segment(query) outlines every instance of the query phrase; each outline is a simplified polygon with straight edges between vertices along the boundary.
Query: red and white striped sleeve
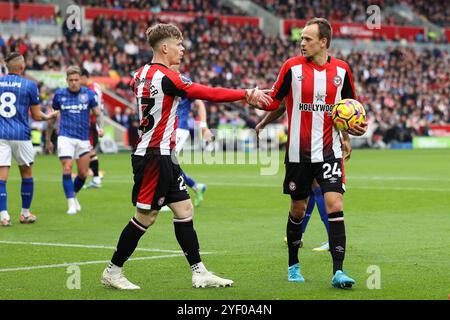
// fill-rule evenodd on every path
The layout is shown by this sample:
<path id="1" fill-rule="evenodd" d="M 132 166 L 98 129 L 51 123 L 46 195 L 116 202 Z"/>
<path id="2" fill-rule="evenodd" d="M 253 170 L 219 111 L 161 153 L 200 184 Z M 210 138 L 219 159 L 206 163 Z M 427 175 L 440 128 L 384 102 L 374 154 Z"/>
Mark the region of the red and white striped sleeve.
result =
<path id="1" fill-rule="evenodd" d="M 230 89 L 218 87 L 214 88 L 195 83 L 184 77 L 180 74 L 167 69 L 167 71 L 162 81 L 162 87 L 165 94 L 172 96 L 178 96 L 184 98 L 205 100 L 215 102 L 230 102 L 245 99 L 245 90 L 241 89 Z"/>

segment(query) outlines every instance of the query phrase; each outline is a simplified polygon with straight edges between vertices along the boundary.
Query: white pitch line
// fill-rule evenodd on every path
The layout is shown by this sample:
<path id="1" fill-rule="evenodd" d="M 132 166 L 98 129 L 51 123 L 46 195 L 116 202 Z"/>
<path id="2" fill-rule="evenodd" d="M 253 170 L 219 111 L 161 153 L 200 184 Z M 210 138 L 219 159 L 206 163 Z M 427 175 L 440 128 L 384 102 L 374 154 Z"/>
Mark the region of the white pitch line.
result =
<path id="1" fill-rule="evenodd" d="M 102 264 L 106 264 L 110 262 L 110 260 L 103 260 L 101 261 L 93 261 L 77 262 L 57 264 L 47 265 L 34 266 L 26 267 L 8 268 L 0 269 L 0 272 L 24 271 L 39 269 L 66 267 L 74 265 L 83 265 Z M 127 261 L 148 260 L 155 259 L 159 259 L 184 256 L 184 254 L 180 254 L 162 255 L 160 256 L 144 257 L 131 258 Z M 206 253 L 201 253 L 204 254 Z"/>
<path id="2" fill-rule="evenodd" d="M 98 245 L 88 245 L 76 244 L 54 243 L 33 242 L 15 241 L 0 240 L 0 244 L 7 244 L 28 245 L 43 246 L 66 247 L 80 248 L 93 249 L 108 249 L 115 250 L 117 247 Z M 171 250 L 152 248 L 136 248 L 135 251 L 154 252 L 170 253 L 183 254 L 183 252 L 179 250 Z M 203 252 L 202 250 L 201 254 L 212 254 L 212 252 Z"/>
<path id="3" fill-rule="evenodd" d="M 66 247 L 80 248 L 97 249 L 112 249 L 113 251 L 117 247 L 98 245 L 87 245 L 75 244 L 53 243 L 32 242 L 14 241 L 6 241 L 0 240 L 0 244 L 7 244 L 28 245 L 43 246 Z M 173 253 L 182 253 L 182 251 L 178 250 L 170 250 L 150 248 L 136 248 L 135 252 L 136 251 L 154 252 Z"/>

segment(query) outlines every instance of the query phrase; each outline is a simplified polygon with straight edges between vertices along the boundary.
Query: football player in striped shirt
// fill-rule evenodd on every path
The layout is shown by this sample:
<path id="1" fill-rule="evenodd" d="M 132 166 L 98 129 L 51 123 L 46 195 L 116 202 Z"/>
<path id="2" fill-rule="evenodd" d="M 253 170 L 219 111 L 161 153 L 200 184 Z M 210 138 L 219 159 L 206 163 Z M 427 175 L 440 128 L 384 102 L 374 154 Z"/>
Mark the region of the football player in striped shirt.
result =
<path id="1" fill-rule="evenodd" d="M 136 207 L 135 215 L 121 233 L 117 246 L 110 263 L 103 272 L 100 282 L 109 287 L 128 290 L 140 289 L 140 287 L 132 283 L 123 275 L 122 268 L 124 264 L 134 251 L 140 239 L 154 223 L 162 206 L 168 205 L 172 211 L 176 239 L 183 251 L 192 271 L 192 286 L 197 288 L 202 287 L 223 287 L 233 285 L 232 280 L 222 278 L 208 271 L 201 260 L 199 242 L 193 224 L 193 206 L 177 161 L 175 149 L 176 145 L 177 109 L 180 98 L 197 99 L 218 102 L 227 102 L 243 100 L 252 105 L 267 106 L 273 100 L 261 90 L 255 89 L 239 90 L 220 88 L 212 88 L 192 82 L 170 68 L 181 63 L 184 52 L 182 32 L 173 24 L 156 24 L 148 29 L 146 33 L 148 41 L 153 50 L 153 60 L 139 69 L 133 76 L 131 84 L 135 94 L 141 123 L 139 130 L 139 137 L 132 156 L 134 183 L 132 194 L 133 203 Z"/>
<path id="2" fill-rule="evenodd" d="M 16 159 L 22 179 L 21 184 L 22 210 L 20 216 L 20 223 L 34 223 L 37 217 L 30 212 L 30 208 L 34 191 L 34 183 L 32 171 L 32 167 L 34 160 L 34 150 L 30 139 L 29 114 L 30 109 L 33 120 L 38 121 L 51 119 L 57 116 L 57 112 L 52 112 L 47 115 L 42 112 L 39 103 L 39 91 L 37 85 L 32 81 L 24 78 L 25 62 L 23 56 L 13 51 L 5 60 L 8 70 L 8 74 L 0 78 L 0 218 L 2 226 L 11 226 L 10 218 L 7 207 L 7 192 L 6 185 L 12 158 Z"/>
<path id="3" fill-rule="evenodd" d="M 328 216 L 325 206 L 324 197 L 320 186 L 314 178 L 304 217 L 301 228 L 302 236 L 299 247 L 303 246 L 305 231 L 312 213 L 316 205 L 322 221 L 325 227 L 328 236 L 329 227 Z M 261 131 L 270 123 L 274 121 L 284 114 L 286 110 L 284 106 L 266 114 L 266 115 L 257 125 L 255 129 L 258 137 Z M 348 133 L 342 130 L 343 148 L 343 160 L 349 160 L 352 150 L 350 144 L 350 138 Z M 313 251 L 320 252 L 329 251 L 329 244 L 327 240 L 320 246 L 312 249 Z M 345 177 L 343 163 L 342 164 L 343 185 L 345 185 Z M 287 237 L 283 237 L 286 244 L 287 244 Z"/>
<path id="4" fill-rule="evenodd" d="M 103 122 L 102 113 L 99 108 L 95 94 L 88 87 L 82 87 L 80 82 L 81 72 L 80 68 L 76 66 L 72 66 L 66 70 L 68 87 L 59 89 L 55 92 L 52 105 L 53 109 L 60 110 L 60 128 L 57 143 L 57 151 L 62 167 L 63 174 L 62 178 L 63 186 L 68 205 L 68 209 L 67 214 L 73 215 L 81 210 L 81 206 L 76 196 L 83 186 L 88 174 L 91 148 L 90 141 L 90 115 L 91 110 L 96 117 L 99 137 L 103 136 Z M 53 122 L 50 121 L 46 134 L 46 143 L 48 151 L 52 153 L 54 148 L 50 139 L 53 131 Z M 76 161 L 78 175 L 72 180 L 72 166 L 74 161 Z"/>
<path id="5" fill-rule="evenodd" d="M 355 281 L 342 271 L 346 248 L 346 238 L 343 208 L 343 178 L 341 165 L 342 155 L 342 142 L 338 131 L 334 128 L 331 117 L 331 112 L 334 104 L 345 98 L 356 98 L 351 70 L 346 62 L 332 57 L 328 54 L 331 38 L 331 27 L 328 21 L 322 18 L 314 18 L 307 22 L 301 37 L 301 55 L 288 59 L 283 65 L 271 93 L 273 101 L 265 110 L 271 111 L 279 108 L 284 99 L 288 116 L 288 141 L 285 161 L 286 173 L 284 183 L 284 193 L 291 196 L 291 204 L 287 224 L 286 235 L 288 243 L 288 281 L 297 282 L 304 282 L 300 267 L 298 255 L 302 234 L 301 228 L 313 179 L 319 183 L 324 196 L 329 225 L 329 246 L 333 263 L 332 286 L 336 288 L 351 288 Z M 363 135 L 367 129 L 367 122 L 347 131 L 353 135 Z"/>

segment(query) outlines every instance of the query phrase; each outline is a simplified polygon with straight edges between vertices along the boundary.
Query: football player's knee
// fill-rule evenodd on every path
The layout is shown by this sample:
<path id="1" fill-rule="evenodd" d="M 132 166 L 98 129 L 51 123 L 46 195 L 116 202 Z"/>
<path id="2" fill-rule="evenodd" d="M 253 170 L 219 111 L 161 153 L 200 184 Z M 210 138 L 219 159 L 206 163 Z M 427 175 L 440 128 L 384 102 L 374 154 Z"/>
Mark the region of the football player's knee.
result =
<path id="1" fill-rule="evenodd" d="M 328 214 L 336 212 L 343 211 L 343 205 L 342 201 L 333 201 L 333 202 L 326 205 L 327 212 Z"/>
<path id="2" fill-rule="evenodd" d="M 297 218 L 301 218 L 305 215 L 306 207 L 306 201 L 301 201 L 297 202 L 292 202 L 291 205 L 290 214 L 295 217 Z"/>
<path id="3" fill-rule="evenodd" d="M 145 226 L 148 227 L 154 224 L 156 221 L 158 213 L 156 211 L 152 210 L 146 210 L 138 209 L 135 215 L 135 217 L 138 221 L 139 222 Z"/>
<path id="4" fill-rule="evenodd" d="M 72 166 L 68 164 L 66 164 L 63 166 L 63 170 L 64 174 L 71 174 L 72 172 Z"/>
<path id="5" fill-rule="evenodd" d="M 174 219 L 180 220 L 191 219 L 192 219 L 194 214 L 194 208 L 191 201 L 186 201 L 184 205 L 181 207 L 177 208 L 177 209 L 174 213 Z"/>
<path id="6" fill-rule="evenodd" d="M 79 178 L 83 179 L 83 180 L 87 178 L 88 174 L 88 169 L 80 169 L 78 173 Z"/>

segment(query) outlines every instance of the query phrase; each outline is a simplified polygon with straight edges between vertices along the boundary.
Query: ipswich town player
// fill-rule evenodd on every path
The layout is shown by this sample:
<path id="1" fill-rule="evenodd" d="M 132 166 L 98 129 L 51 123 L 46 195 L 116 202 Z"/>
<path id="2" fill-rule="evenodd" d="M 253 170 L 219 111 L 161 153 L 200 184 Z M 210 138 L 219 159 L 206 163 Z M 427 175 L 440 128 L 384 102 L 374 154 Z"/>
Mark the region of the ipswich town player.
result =
<path id="1" fill-rule="evenodd" d="M 88 174 L 91 148 L 89 139 L 90 137 L 90 121 L 89 119 L 91 110 L 96 115 L 99 137 L 103 136 L 103 123 L 102 114 L 97 104 L 97 100 L 95 95 L 90 89 L 81 86 L 80 81 L 81 72 L 80 68 L 76 66 L 72 66 L 66 71 L 68 87 L 60 89 L 54 95 L 52 107 L 56 110 L 60 110 L 61 121 L 59 134 L 57 142 L 58 156 L 61 160 L 63 175 L 62 179 L 64 192 L 67 200 L 68 206 L 67 214 L 73 215 L 82 209 L 76 196 L 82 187 Z M 49 125 L 46 135 L 46 141 L 48 152 L 53 153 L 53 145 L 50 139 L 53 129 L 53 123 L 49 121 Z M 76 161 L 78 174 L 74 181 L 72 181 L 72 164 L 74 160 Z"/>
<path id="2" fill-rule="evenodd" d="M 301 40 L 301 50 L 303 55 L 288 59 L 283 65 L 273 88 L 271 95 L 274 100 L 265 110 L 274 110 L 280 107 L 281 102 L 285 99 L 288 116 L 288 143 L 285 162 L 286 172 L 284 183 L 284 193 L 292 196 L 286 231 L 289 257 L 288 266 L 288 281 L 303 282 L 305 278 L 301 275 L 298 255 L 302 234 L 301 228 L 312 183 L 315 177 L 324 195 L 329 225 L 329 245 L 333 263 L 332 286 L 336 288 L 350 288 L 356 282 L 342 271 L 346 247 L 346 239 L 343 209 L 343 193 L 341 164 L 342 154 L 342 143 L 338 132 L 332 124 L 331 112 L 333 105 L 343 98 L 356 98 L 352 76 L 349 66 L 344 62 L 328 55 L 331 38 L 331 27 L 328 21 L 322 18 L 314 18 L 306 23 Z M 347 131 L 353 135 L 363 135 L 367 128 L 367 123 Z"/>
<path id="3" fill-rule="evenodd" d="M 185 80 L 180 74 L 169 68 L 175 65 L 179 65 L 184 52 L 182 32 L 173 24 L 158 24 L 149 28 L 146 33 L 148 41 L 153 50 L 153 60 L 139 69 L 133 76 L 132 85 L 136 98 L 141 122 L 138 141 L 132 156 L 134 183 L 132 195 L 133 203 L 136 207 L 136 214 L 122 231 L 117 246 L 110 263 L 103 272 L 101 282 L 107 286 L 120 289 L 140 289 L 124 277 L 122 270 L 124 264 L 134 251 L 140 238 L 155 221 L 161 207 L 167 204 L 172 210 L 176 238 L 187 259 L 192 271 L 192 286 L 197 287 L 214 287 L 231 286 L 234 281 L 221 278 L 208 271 L 201 260 L 197 235 L 193 226 L 193 206 L 182 177 L 180 167 L 171 156 L 175 157 L 175 139 L 177 124 L 177 108 L 180 98 L 198 99 L 219 102 L 239 101 L 244 99 L 251 104 L 255 103 L 261 107 L 269 105 L 272 99 L 259 89 L 247 90 L 239 90 L 208 87 Z"/>
<path id="4" fill-rule="evenodd" d="M 32 118 L 37 121 L 46 120 L 56 117 L 57 111 L 47 115 L 41 112 L 39 101 L 39 92 L 36 84 L 32 81 L 26 79 L 22 76 L 25 69 L 25 64 L 23 56 L 15 52 L 9 55 L 5 60 L 8 71 L 8 74 L 0 78 L 0 217 L 2 226 L 10 226 L 11 224 L 7 208 L 7 194 L 6 183 L 8 178 L 12 157 L 16 160 L 22 178 L 21 185 L 22 208 L 19 221 L 22 223 L 32 223 L 36 221 L 36 216 L 30 212 L 30 208 L 33 196 L 34 188 L 34 184 L 32 170 L 32 165 L 34 161 L 34 152 L 30 137 L 30 131 L 28 114 L 30 109 Z"/>

